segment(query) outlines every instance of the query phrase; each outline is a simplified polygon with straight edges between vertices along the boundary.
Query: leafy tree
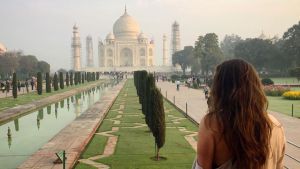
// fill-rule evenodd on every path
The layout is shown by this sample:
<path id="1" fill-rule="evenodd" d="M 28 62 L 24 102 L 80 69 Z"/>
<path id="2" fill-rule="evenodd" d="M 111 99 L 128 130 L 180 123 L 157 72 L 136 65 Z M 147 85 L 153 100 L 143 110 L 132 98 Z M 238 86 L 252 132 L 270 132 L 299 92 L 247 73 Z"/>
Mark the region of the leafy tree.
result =
<path id="1" fill-rule="evenodd" d="M 203 73 L 207 76 L 209 72 L 213 72 L 216 65 L 220 63 L 224 58 L 223 54 L 218 44 L 218 36 L 214 33 L 209 33 L 204 36 L 205 37 L 199 36 L 198 41 L 195 42 L 195 46 L 194 55 L 196 58 L 200 58 L 201 68 Z"/>
<path id="2" fill-rule="evenodd" d="M 185 46 L 183 50 L 175 52 L 172 57 L 172 62 L 174 66 L 177 64 L 179 64 L 182 70 L 184 75 L 185 75 L 185 72 L 188 67 L 192 64 L 193 58 L 193 47 L 191 46 Z"/>
<path id="3" fill-rule="evenodd" d="M 54 91 L 57 91 L 59 89 L 58 84 L 58 78 L 56 73 L 55 72 L 53 79 L 53 83 Z"/>
<path id="4" fill-rule="evenodd" d="M 291 69 L 289 71 L 290 76 L 296 77 L 299 83 L 300 79 L 300 67 L 295 67 L 297 68 Z"/>
<path id="5" fill-rule="evenodd" d="M 40 73 L 45 73 L 50 72 L 50 64 L 46 63 L 48 62 L 42 61 L 38 61 L 37 64 L 37 71 L 42 72 Z"/>
<path id="6" fill-rule="evenodd" d="M 68 71 L 65 69 L 61 68 L 56 72 L 60 72 L 65 73 Z"/>
<path id="7" fill-rule="evenodd" d="M 293 61 L 297 61 L 293 63 L 296 63 L 299 67 L 300 65 L 300 21 L 298 22 L 299 23 L 294 25 L 286 31 L 283 36 L 283 50 L 285 54 L 286 59 Z M 296 66 L 296 65 L 292 65 L 292 66 Z"/>
<path id="8" fill-rule="evenodd" d="M 7 78 L 12 75 L 12 73 L 16 71 L 17 67 L 19 66 L 18 62 L 18 58 L 17 58 L 19 54 L 15 52 L 7 52 L 3 54 L 2 54 L 0 58 L 0 73 L 1 77 Z"/>
<path id="9" fill-rule="evenodd" d="M 12 83 L 13 93 L 13 98 L 15 98 L 16 100 L 17 96 L 17 77 L 16 73 L 13 73 L 13 79 Z"/>
<path id="10" fill-rule="evenodd" d="M 42 93 L 42 84 L 43 86 L 42 81 L 43 81 L 41 72 L 38 72 L 37 75 L 37 91 L 40 96 Z"/>
<path id="11" fill-rule="evenodd" d="M 225 36 L 220 46 L 222 51 L 224 55 L 225 60 L 232 59 L 234 58 L 234 51 L 237 44 L 243 41 L 241 37 L 237 35 L 233 34 L 231 35 L 225 35 Z"/>
<path id="12" fill-rule="evenodd" d="M 51 85 L 49 72 L 46 72 L 46 91 L 47 93 L 51 93 Z"/>
<path id="13" fill-rule="evenodd" d="M 248 61 L 249 62 L 254 65 L 256 69 L 260 71 L 265 70 L 265 69 L 270 67 L 270 63 L 273 59 L 276 54 L 276 46 L 272 44 L 273 43 L 269 40 L 265 40 L 256 38 L 254 39 L 247 39 L 244 41 L 238 44 L 235 48 L 235 57 L 237 58 L 241 58 Z"/>
<path id="14" fill-rule="evenodd" d="M 60 89 L 64 89 L 64 81 L 63 72 L 59 72 L 60 85 Z"/>
<path id="15" fill-rule="evenodd" d="M 70 73 L 66 72 L 66 86 L 69 87 L 69 80 L 70 82 L 69 74 Z"/>
<path id="16" fill-rule="evenodd" d="M 37 58 L 35 57 L 37 56 L 29 55 L 25 55 L 23 56 L 19 56 L 18 61 L 19 59 L 19 63 L 18 70 L 17 70 L 20 74 L 30 76 L 28 77 L 35 75 L 36 75 L 37 68 L 38 62 Z"/>
<path id="17" fill-rule="evenodd" d="M 165 142 L 165 132 L 166 128 L 165 123 L 165 114 L 163 104 L 163 99 L 161 94 L 159 90 L 155 87 L 155 88 L 151 90 L 151 93 L 153 101 L 153 113 L 151 125 L 152 125 L 152 133 L 155 139 L 156 147 L 157 147 L 156 152 L 156 157 L 158 161 L 159 159 L 159 151 L 163 146 Z"/>

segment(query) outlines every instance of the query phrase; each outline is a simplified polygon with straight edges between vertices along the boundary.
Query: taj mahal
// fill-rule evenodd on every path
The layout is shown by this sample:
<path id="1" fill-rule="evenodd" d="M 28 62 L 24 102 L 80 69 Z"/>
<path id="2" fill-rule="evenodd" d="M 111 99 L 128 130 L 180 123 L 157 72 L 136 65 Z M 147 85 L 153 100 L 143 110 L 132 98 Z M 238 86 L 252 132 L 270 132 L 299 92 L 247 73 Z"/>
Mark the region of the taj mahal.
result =
<path id="1" fill-rule="evenodd" d="M 98 63 L 94 63 L 93 56 L 92 37 L 88 36 L 86 40 L 86 50 L 87 62 L 85 67 L 81 65 L 81 45 L 79 33 L 77 24 L 73 26 L 72 48 L 72 61 L 73 69 L 77 71 L 133 71 L 137 70 L 160 71 L 171 71 L 172 67 L 170 63 L 170 56 L 167 56 L 166 41 L 166 35 L 163 35 L 163 51 L 161 52 L 163 56 L 163 66 L 157 66 L 154 64 L 156 59 L 155 52 L 155 47 L 154 40 L 150 39 L 141 31 L 138 23 L 133 17 L 128 14 L 126 7 L 125 8 L 124 14 L 117 19 L 113 25 L 113 29 L 112 32 L 108 33 L 106 37 L 103 41 L 99 39 L 97 48 L 98 50 Z"/>

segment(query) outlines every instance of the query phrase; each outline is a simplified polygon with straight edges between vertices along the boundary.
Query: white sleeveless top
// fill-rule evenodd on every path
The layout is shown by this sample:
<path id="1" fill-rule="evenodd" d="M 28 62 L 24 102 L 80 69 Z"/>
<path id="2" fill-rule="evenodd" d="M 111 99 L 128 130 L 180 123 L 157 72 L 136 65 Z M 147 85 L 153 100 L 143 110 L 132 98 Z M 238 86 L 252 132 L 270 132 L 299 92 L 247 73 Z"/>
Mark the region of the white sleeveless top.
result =
<path id="1" fill-rule="evenodd" d="M 284 131 L 282 126 L 277 119 L 273 116 L 269 114 L 268 113 L 269 117 L 273 123 L 273 127 L 271 135 L 270 144 L 271 148 L 270 155 L 265 165 L 264 169 L 283 169 L 283 161 L 285 150 L 285 146 L 286 140 L 284 135 Z M 233 165 L 231 160 L 229 160 L 217 168 L 215 169 L 235 169 L 234 165 Z M 197 157 L 194 161 L 192 168 L 193 169 L 203 169 L 202 167 L 198 165 L 197 161 Z"/>

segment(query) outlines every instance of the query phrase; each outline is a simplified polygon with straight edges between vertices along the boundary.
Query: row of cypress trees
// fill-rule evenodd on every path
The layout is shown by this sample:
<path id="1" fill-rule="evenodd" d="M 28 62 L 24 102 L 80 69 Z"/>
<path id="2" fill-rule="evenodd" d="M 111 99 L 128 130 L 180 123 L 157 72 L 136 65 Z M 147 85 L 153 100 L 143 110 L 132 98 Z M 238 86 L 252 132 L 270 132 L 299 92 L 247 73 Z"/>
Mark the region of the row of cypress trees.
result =
<path id="1" fill-rule="evenodd" d="M 84 84 L 85 81 L 92 81 L 99 80 L 100 78 L 100 72 L 74 72 L 66 72 L 65 78 L 64 80 L 64 76 L 63 72 L 59 72 L 59 78 L 56 72 L 51 80 L 51 78 L 49 72 L 48 73 L 47 71 L 45 80 L 46 82 L 46 91 L 47 93 L 51 93 L 51 82 L 53 87 L 54 91 L 56 91 L 60 89 L 64 89 L 65 85 L 65 83 L 67 87 L 80 84 Z M 37 76 L 37 93 L 42 96 L 43 86 L 43 80 L 42 73 L 38 71 Z M 14 98 L 17 98 L 17 82 L 17 74 L 13 73 L 12 87 L 13 89 L 12 93 Z"/>
<path id="2" fill-rule="evenodd" d="M 165 114 L 163 104 L 163 98 L 159 90 L 155 85 L 155 79 L 153 74 L 149 73 L 146 73 L 148 72 L 144 70 L 142 71 L 135 71 L 134 74 L 134 84 L 136 88 L 138 96 L 139 96 L 139 102 L 142 106 L 142 111 L 145 116 L 145 121 L 153 135 L 155 139 L 155 145 L 156 159 L 159 160 L 159 152 L 160 148 L 162 148 L 165 142 Z"/>

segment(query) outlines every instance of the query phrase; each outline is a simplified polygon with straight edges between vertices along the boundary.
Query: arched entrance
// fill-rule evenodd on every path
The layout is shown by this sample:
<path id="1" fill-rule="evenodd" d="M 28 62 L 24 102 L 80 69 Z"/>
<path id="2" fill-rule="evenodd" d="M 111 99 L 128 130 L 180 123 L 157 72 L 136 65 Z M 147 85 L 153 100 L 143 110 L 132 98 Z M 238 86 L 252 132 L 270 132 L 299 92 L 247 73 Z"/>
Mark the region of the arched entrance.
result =
<path id="1" fill-rule="evenodd" d="M 128 48 L 125 48 L 121 50 L 120 57 L 120 62 L 121 60 L 120 65 L 121 66 L 133 66 L 133 54 L 132 50 Z"/>

